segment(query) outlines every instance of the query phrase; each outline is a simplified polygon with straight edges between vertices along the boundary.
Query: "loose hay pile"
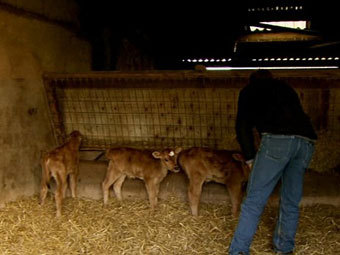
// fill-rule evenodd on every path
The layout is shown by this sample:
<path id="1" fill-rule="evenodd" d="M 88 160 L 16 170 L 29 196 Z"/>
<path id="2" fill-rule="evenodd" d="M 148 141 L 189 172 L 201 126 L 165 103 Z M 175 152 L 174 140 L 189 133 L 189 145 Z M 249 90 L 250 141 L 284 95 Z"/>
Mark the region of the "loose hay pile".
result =
<path id="1" fill-rule="evenodd" d="M 174 198 L 169 201 L 160 201 L 158 208 L 153 214 L 150 211 L 146 200 L 117 202 L 112 198 L 107 208 L 102 208 L 102 201 L 66 198 L 63 208 L 63 216 L 59 219 L 55 218 L 55 207 L 52 197 L 48 199 L 43 207 L 39 206 L 37 197 L 10 203 L 0 210 L 0 220 L 1 224 L 0 237 L 0 254 L 163 254 L 226 254 L 237 220 L 230 218 L 230 205 L 207 204 L 201 203 L 201 216 L 195 218 L 190 215 L 188 205 Z M 299 229 L 297 236 L 297 254 L 340 254 L 340 208 L 323 205 L 302 208 Z M 271 254 L 271 240 L 277 208 L 267 207 L 263 216 L 252 246 L 252 254 Z"/>
<path id="2" fill-rule="evenodd" d="M 316 143 L 315 150 L 311 163 L 309 167 L 315 171 L 322 173 L 331 172 L 336 172 L 340 173 L 340 142 L 338 139 L 334 139 L 332 135 L 325 132 L 320 132 L 318 135 L 318 139 Z"/>

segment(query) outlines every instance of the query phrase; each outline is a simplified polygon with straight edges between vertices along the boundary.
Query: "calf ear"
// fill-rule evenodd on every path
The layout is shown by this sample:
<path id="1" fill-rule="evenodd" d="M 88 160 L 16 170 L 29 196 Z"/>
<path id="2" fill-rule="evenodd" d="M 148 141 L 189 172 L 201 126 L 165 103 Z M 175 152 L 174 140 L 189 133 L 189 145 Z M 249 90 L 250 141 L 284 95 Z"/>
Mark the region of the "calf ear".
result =
<path id="1" fill-rule="evenodd" d="M 236 161 L 245 162 L 245 159 L 242 154 L 237 153 L 233 153 L 232 156 Z"/>
<path id="2" fill-rule="evenodd" d="M 156 151 L 155 150 L 152 154 L 154 158 L 161 158 L 161 156 L 162 156 L 160 152 Z"/>
<path id="3" fill-rule="evenodd" d="M 175 149 L 175 153 L 178 154 L 182 151 L 182 148 L 180 147 L 176 147 Z"/>

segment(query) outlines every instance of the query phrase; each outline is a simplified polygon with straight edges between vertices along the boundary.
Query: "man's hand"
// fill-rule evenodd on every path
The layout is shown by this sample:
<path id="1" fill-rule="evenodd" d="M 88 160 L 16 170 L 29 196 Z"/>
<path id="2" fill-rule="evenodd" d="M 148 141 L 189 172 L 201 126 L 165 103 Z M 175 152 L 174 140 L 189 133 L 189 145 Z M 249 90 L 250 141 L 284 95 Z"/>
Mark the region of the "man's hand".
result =
<path id="1" fill-rule="evenodd" d="M 249 160 L 247 161 L 246 162 L 246 163 L 250 170 L 252 169 L 253 165 L 253 160 Z"/>

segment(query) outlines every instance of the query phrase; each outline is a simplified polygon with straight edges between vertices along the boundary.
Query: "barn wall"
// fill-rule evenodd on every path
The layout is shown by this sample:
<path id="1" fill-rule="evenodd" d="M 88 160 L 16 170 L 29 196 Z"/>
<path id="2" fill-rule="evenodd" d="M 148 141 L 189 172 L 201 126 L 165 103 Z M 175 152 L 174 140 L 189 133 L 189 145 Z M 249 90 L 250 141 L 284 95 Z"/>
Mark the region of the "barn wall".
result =
<path id="1" fill-rule="evenodd" d="M 0 0 L 0 6 L 8 11 L 14 12 L 18 14 L 29 16 L 34 16 L 37 18 L 48 20 L 51 22 L 58 22 L 65 25 L 77 27 L 79 24 L 77 17 L 78 11 L 78 7 L 75 0 L 57 0 L 59 1 L 51 0 L 29 0 L 31 1 L 23 0 Z"/>
<path id="2" fill-rule="evenodd" d="M 248 81 L 250 71 L 238 72 L 219 72 L 221 73 L 190 71 L 152 71 L 147 72 L 116 72 L 80 74 L 56 74 L 46 75 L 45 80 L 51 116 L 54 124 L 54 132 L 60 144 L 64 139 L 65 135 L 76 129 L 85 134 L 81 150 L 101 150 L 114 146 L 128 146 L 142 148 L 158 148 L 180 146 L 185 148 L 195 146 L 222 149 L 238 149 L 235 132 L 235 122 L 237 110 L 237 102 L 239 91 Z M 327 171 L 340 165 L 340 74 L 339 70 L 327 71 L 289 71 L 273 72 L 277 78 L 285 80 L 295 88 L 301 100 L 302 106 L 310 117 L 320 137 L 313 162 L 312 167 L 319 171 Z"/>
<path id="3" fill-rule="evenodd" d="M 56 145 L 52 134 L 50 122 L 47 112 L 47 106 L 41 73 L 47 71 L 70 72 L 89 71 L 90 67 L 90 48 L 89 43 L 76 37 L 75 33 L 59 21 L 71 22 L 70 15 L 71 10 L 68 11 L 66 1 L 13 1 L 0 1 L 0 93 L 1 97 L 0 104 L 0 150 L 1 154 L 0 167 L 0 203 L 11 200 L 23 195 L 31 195 L 37 191 L 41 169 L 39 165 L 41 150 L 46 150 Z M 54 6 L 54 2 L 58 2 L 58 6 Z"/>

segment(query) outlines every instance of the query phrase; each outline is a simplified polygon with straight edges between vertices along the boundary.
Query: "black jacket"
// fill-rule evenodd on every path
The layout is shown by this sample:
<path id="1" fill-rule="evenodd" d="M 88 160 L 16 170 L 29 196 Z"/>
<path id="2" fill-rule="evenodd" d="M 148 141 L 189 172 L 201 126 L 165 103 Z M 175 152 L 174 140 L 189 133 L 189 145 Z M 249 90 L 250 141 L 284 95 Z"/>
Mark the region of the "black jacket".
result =
<path id="1" fill-rule="evenodd" d="M 266 133 L 290 135 L 299 135 L 314 140 L 318 138 L 312 126 L 310 119 L 304 112 L 297 94 L 294 89 L 284 82 L 276 79 L 264 79 L 252 81 L 240 91 L 238 102 L 238 109 L 236 123 L 236 132 L 238 141 L 245 156 L 246 160 L 253 159 L 256 153 L 254 145 L 253 128 L 256 128 L 259 133 Z"/>

